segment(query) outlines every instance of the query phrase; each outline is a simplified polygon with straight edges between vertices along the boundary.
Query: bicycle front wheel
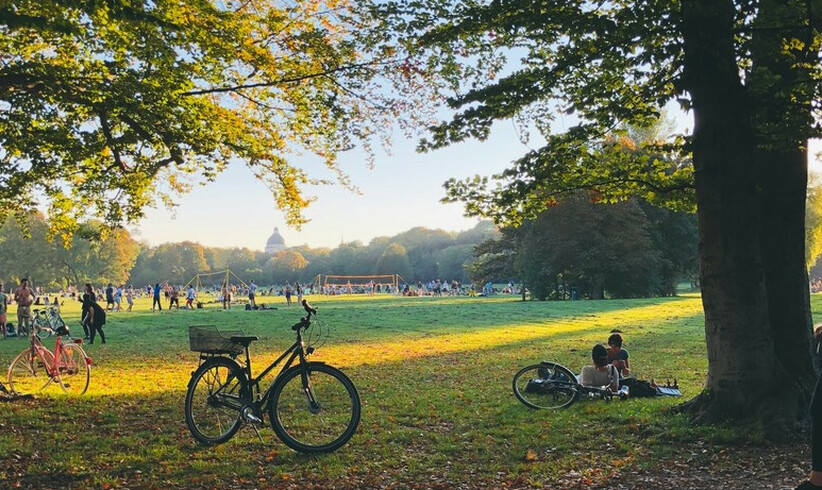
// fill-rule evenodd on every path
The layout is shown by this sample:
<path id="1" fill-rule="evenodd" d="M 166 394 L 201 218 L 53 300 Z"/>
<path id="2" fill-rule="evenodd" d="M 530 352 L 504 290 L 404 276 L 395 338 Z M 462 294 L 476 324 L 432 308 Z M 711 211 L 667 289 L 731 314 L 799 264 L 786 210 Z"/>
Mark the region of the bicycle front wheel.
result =
<path id="1" fill-rule="evenodd" d="M 280 376 L 273 386 L 268 406 L 268 410 L 272 427 L 279 438 L 288 446 L 297 451 L 305 453 L 321 453 L 334 451 L 347 442 L 353 435 L 359 423 L 361 408 L 359 395 L 352 381 L 341 371 L 333 367 L 320 363 L 307 363 L 292 367 Z"/>
<path id="2" fill-rule="evenodd" d="M 9 389 L 13 392 L 20 394 L 35 394 L 45 389 L 53 382 L 58 382 L 49 374 L 49 370 L 53 365 L 54 358 L 50 351 L 45 350 L 38 354 L 27 348 L 14 359 L 9 367 L 8 376 Z"/>
<path id="3" fill-rule="evenodd" d="M 553 409 L 566 408 L 575 402 L 579 396 L 579 384 L 574 374 L 562 365 L 550 362 L 544 362 L 528 366 L 522 369 L 514 376 L 512 384 L 515 396 L 528 407 L 536 409 Z"/>
<path id="4" fill-rule="evenodd" d="M 90 379 L 90 362 L 87 355 L 80 345 L 72 343 L 67 343 L 62 346 L 61 357 L 58 363 L 58 368 L 60 372 L 60 381 L 62 389 L 69 394 L 81 395 L 85 393 L 88 387 Z"/>
<path id="5" fill-rule="evenodd" d="M 32 324 L 33 331 L 39 338 L 44 339 L 48 338 L 52 333 L 52 329 L 44 324 L 39 320 L 35 320 Z"/>
<path id="6" fill-rule="evenodd" d="M 237 432 L 241 425 L 241 413 L 244 406 L 251 402 L 244 370 L 234 361 L 224 357 L 214 357 L 201 365 L 190 380 L 185 402 L 185 417 L 186 423 L 193 436 L 200 442 L 207 445 L 219 444 L 228 440 Z"/>

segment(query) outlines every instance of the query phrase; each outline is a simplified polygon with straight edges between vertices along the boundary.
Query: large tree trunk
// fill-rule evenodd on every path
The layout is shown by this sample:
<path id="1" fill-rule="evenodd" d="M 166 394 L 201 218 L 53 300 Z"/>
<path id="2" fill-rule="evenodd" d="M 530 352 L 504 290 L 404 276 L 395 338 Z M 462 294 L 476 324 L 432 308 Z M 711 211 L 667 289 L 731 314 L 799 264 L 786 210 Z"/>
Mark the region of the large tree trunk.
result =
<path id="1" fill-rule="evenodd" d="M 760 242 L 766 281 L 769 314 L 775 354 L 779 363 L 787 373 L 786 382 L 795 383 L 796 389 L 787 391 L 786 407 L 793 403 L 794 410 L 785 414 L 786 419 L 792 415 L 801 418 L 806 416 L 808 403 L 815 378 L 810 357 L 811 337 L 811 322 L 808 281 L 805 256 L 805 214 L 807 183 L 807 166 L 806 135 L 800 128 L 810 124 L 812 94 L 805 89 L 802 80 L 808 75 L 796 67 L 797 58 L 807 56 L 810 64 L 817 55 L 792 48 L 786 55 L 785 39 L 799 39 L 806 43 L 811 42 L 809 30 L 805 26 L 807 19 L 807 6 L 799 2 L 788 2 L 781 0 L 763 0 L 760 5 L 753 37 L 752 54 L 751 97 L 756 99 L 753 127 L 757 137 L 756 166 L 759 183 L 759 209 L 762 229 Z M 773 26 L 786 26 L 780 30 Z"/>
<path id="2" fill-rule="evenodd" d="M 694 118 L 693 152 L 699 223 L 700 283 L 701 281 L 709 365 L 706 390 L 688 405 L 699 421 L 712 422 L 729 418 L 739 420 L 751 417 L 771 421 L 780 410 L 785 373 L 776 359 L 770 325 L 764 272 L 760 247 L 760 223 L 757 202 L 757 178 L 753 170 L 755 141 L 746 94 L 738 75 L 734 49 L 733 27 L 734 5 L 728 0 L 682 0 L 686 87 L 692 97 Z"/>
<path id="3" fill-rule="evenodd" d="M 805 417 L 815 377 L 811 361 L 811 322 L 808 280 L 805 257 L 805 198 L 807 183 L 807 158 L 804 150 L 782 151 L 757 150 L 757 161 L 761 176 L 760 183 L 761 245 L 768 301 L 769 317 L 773 338 L 773 347 L 777 360 L 787 373 L 786 381 L 796 383 L 797 389 L 789 393 L 794 399 L 785 403 L 793 403 L 796 418 Z"/>

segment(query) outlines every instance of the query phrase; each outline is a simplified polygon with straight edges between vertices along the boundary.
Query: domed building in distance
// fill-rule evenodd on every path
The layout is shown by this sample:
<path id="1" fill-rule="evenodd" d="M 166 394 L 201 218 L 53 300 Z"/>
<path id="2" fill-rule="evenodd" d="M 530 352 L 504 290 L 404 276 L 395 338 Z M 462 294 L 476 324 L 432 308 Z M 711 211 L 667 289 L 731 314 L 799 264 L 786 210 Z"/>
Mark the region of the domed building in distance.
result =
<path id="1" fill-rule="evenodd" d="M 265 252 L 268 254 L 274 254 L 286 248 L 286 246 L 283 238 L 276 227 L 273 233 L 269 238 L 265 247 Z"/>

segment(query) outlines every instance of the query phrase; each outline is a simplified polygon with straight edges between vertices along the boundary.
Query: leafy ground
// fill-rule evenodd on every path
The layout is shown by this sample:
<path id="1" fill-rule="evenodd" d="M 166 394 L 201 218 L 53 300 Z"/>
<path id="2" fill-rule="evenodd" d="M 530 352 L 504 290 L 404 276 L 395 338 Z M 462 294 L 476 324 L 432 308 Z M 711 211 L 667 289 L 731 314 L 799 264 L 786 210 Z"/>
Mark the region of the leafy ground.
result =
<path id="1" fill-rule="evenodd" d="M 623 332 L 636 375 L 661 381 L 676 377 L 686 398 L 697 394 L 705 380 L 706 365 L 701 301 L 695 294 L 675 298 L 619 301 L 519 302 L 515 297 L 473 298 L 310 298 L 332 328 L 331 336 L 314 357 L 344 369 L 357 385 L 364 405 L 360 428 L 350 443 L 331 455 L 303 456 L 280 444 L 270 427 L 262 430 L 262 444 L 248 427 L 219 447 L 199 447 L 184 425 L 183 404 L 187 380 L 197 365 L 197 355 L 188 350 L 187 325 L 206 324 L 237 328 L 262 338 L 252 348 L 257 367 L 269 362 L 292 341 L 289 326 L 301 316 L 297 307 L 285 308 L 281 298 L 271 302 L 280 308 L 272 311 L 222 310 L 211 304 L 204 310 L 151 313 L 148 300 L 138 300 L 134 313 L 109 313 L 108 344 L 87 347 L 94 360 L 90 390 L 81 397 L 65 397 L 55 388 L 33 399 L 0 404 L 0 487 L 55 488 L 633 488 L 791 488 L 806 475 L 810 452 L 805 438 L 783 445 L 763 444 L 759 431 L 717 427 L 691 427 L 685 418 L 668 413 L 681 399 L 638 399 L 619 402 L 583 401 L 562 412 L 529 410 L 514 398 L 509 382 L 518 368 L 544 358 L 558 361 L 577 371 L 588 361 L 592 343 L 605 341 L 613 328 Z M 5 365 L 26 345 L 22 339 L 0 340 L 0 364 Z M 79 304 L 66 301 L 64 315 L 78 333 Z M 814 312 L 822 309 L 822 298 L 814 296 Z"/>

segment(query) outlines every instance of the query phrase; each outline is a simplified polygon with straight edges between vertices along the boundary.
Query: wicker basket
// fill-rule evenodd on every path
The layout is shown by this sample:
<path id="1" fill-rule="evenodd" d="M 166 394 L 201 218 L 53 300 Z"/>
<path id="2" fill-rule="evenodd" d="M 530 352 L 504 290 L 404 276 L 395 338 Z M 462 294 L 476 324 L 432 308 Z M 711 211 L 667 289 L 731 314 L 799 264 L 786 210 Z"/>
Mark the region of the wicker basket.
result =
<path id="1" fill-rule="evenodd" d="M 213 354 L 220 354 L 239 355 L 243 350 L 243 346 L 239 343 L 231 341 L 231 336 L 244 336 L 243 332 L 234 330 L 230 331 L 219 331 L 215 325 L 197 325 L 189 327 L 190 349 L 192 351 Z"/>

